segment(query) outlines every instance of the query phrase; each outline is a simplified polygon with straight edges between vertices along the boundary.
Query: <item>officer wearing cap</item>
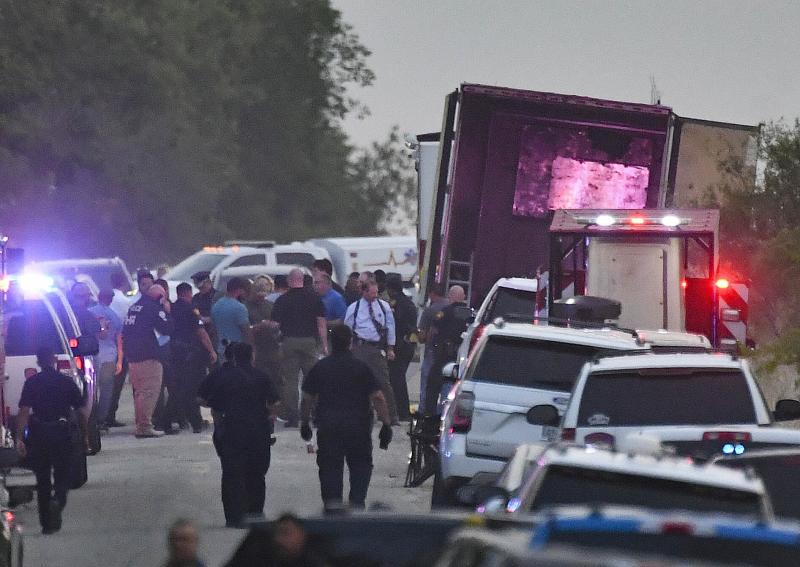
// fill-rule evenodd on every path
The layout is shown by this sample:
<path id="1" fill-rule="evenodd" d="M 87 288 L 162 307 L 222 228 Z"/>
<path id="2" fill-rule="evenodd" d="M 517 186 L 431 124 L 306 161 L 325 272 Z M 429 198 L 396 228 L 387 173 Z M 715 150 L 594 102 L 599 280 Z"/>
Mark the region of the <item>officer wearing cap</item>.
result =
<path id="1" fill-rule="evenodd" d="M 211 322 L 211 309 L 216 291 L 211 280 L 209 271 L 200 271 L 191 276 L 192 279 L 199 291 L 192 298 L 192 306 L 199 311 L 200 316 L 203 318 L 203 322 L 207 324 Z"/>
<path id="2" fill-rule="evenodd" d="M 72 410 L 80 408 L 84 404 L 83 396 L 73 380 L 56 370 L 56 356 L 50 347 L 40 347 L 36 354 L 41 371 L 25 381 L 19 403 L 16 446 L 23 459 L 27 455 L 36 477 L 39 518 L 43 533 L 52 534 L 61 528 L 61 512 L 66 504 L 70 480 L 70 465 L 72 453 L 69 420 Z M 81 428 L 84 433 L 84 444 L 88 447 L 86 416 L 81 412 L 76 412 L 81 422 Z"/>

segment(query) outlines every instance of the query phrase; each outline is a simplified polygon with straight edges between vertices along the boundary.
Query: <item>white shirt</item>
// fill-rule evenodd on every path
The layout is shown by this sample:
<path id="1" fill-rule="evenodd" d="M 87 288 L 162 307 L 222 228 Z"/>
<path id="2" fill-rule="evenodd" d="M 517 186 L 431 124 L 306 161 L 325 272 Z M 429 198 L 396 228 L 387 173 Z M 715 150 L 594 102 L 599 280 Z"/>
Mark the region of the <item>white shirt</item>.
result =
<path id="1" fill-rule="evenodd" d="M 362 298 L 351 304 L 348 308 L 345 316 L 344 323 L 352 329 L 357 337 L 363 340 L 374 342 L 379 342 L 381 338 L 371 319 L 369 311 L 369 303 Z M 389 346 L 394 346 L 396 338 L 395 333 L 395 323 L 393 313 L 388 303 L 382 300 L 378 299 L 373 304 L 373 314 L 376 321 L 387 329 L 387 342 Z M 355 320 L 355 309 L 358 304 L 358 309 L 357 320 Z"/>
<path id="2" fill-rule="evenodd" d="M 120 319 L 122 322 L 126 319 L 128 310 L 132 303 L 125 293 L 118 289 L 114 289 L 114 295 L 112 301 L 109 306 Z"/>

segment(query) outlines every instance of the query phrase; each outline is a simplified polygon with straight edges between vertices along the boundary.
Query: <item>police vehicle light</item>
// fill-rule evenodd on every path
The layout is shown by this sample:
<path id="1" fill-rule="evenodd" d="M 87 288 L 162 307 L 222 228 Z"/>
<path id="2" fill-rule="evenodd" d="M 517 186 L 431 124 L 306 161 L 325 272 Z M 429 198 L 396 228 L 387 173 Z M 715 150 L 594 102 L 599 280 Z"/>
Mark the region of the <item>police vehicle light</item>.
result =
<path id="1" fill-rule="evenodd" d="M 630 224 L 637 225 L 643 225 L 645 224 L 645 220 L 643 217 L 639 216 L 634 216 L 629 219 Z"/>
<path id="2" fill-rule="evenodd" d="M 10 278 L 6 276 L 5 278 L 0 279 L 0 292 L 8 292 L 10 288 L 10 284 L 11 282 Z"/>
<path id="3" fill-rule="evenodd" d="M 681 223 L 681 219 L 675 215 L 669 214 L 661 218 L 661 224 L 668 227 L 678 227 Z"/>
<path id="4" fill-rule="evenodd" d="M 728 280 L 724 278 L 719 278 L 715 283 L 716 287 L 720 288 L 721 289 L 725 289 L 729 288 L 730 284 Z"/>
<path id="5" fill-rule="evenodd" d="M 744 445 L 740 444 L 735 444 L 734 449 L 735 454 L 740 455 L 744 453 L 745 449 Z"/>
<path id="6" fill-rule="evenodd" d="M 681 279 L 681 286 L 683 289 L 687 289 L 688 285 L 688 284 L 687 280 L 683 279 L 682 281 Z"/>
<path id="7" fill-rule="evenodd" d="M 610 215 L 606 214 L 602 214 L 597 216 L 595 220 L 595 224 L 599 226 L 606 227 L 615 224 L 615 218 Z"/>
<path id="8" fill-rule="evenodd" d="M 20 276 L 18 281 L 24 289 L 33 290 L 40 290 L 52 288 L 54 285 L 54 281 L 51 277 L 36 273 L 27 273 Z"/>
<path id="9" fill-rule="evenodd" d="M 728 455 L 733 454 L 734 450 L 734 445 L 730 443 L 726 443 L 722 448 L 722 453 Z"/>

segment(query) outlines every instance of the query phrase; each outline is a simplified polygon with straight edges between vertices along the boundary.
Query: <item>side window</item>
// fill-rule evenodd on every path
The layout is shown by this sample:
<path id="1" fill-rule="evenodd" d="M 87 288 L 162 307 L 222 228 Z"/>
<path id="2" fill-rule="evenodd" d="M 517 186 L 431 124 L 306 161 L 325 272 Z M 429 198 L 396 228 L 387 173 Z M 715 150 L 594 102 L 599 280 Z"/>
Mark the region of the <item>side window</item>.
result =
<path id="1" fill-rule="evenodd" d="M 240 257 L 228 266 L 230 268 L 232 267 L 249 266 L 266 265 L 266 260 L 265 255 L 261 254 L 254 254 Z"/>
<path id="2" fill-rule="evenodd" d="M 285 252 L 283 253 L 276 253 L 276 263 L 281 264 L 300 265 L 310 269 L 312 266 L 315 259 L 313 255 L 309 253 L 297 252 Z"/>
<path id="3" fill-rule="evenodd" d="M 57 354 L 62 354 L 63 346 L 56 326 L 45 305 L 40 301 L 26 301 L 20 309 L 7 315 L 9 317 L 7 329 L 5 347 L 7 356 L 33 356 L 38 348 L 42 346 L 49 346 Z"/>

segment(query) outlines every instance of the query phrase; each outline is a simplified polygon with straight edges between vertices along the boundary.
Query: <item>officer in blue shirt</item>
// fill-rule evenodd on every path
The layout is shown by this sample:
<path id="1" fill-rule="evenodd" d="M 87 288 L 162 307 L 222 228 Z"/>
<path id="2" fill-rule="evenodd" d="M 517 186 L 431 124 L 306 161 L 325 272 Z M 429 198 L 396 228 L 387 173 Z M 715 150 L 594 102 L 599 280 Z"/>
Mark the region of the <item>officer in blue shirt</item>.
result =
<path id="1" fill-rule="evenodd" d="M 242 302 L 248 290 L 247 282 L 241 278 L 233 277 L 227 284 L 225 296 L 220 299 L 212 306 L 211 315 L 218 336 L 217 351 L 220 356 L 224 353 L 225 344 L 240 342 L 252 343 L 249 315 L 246 307 Z"/>

